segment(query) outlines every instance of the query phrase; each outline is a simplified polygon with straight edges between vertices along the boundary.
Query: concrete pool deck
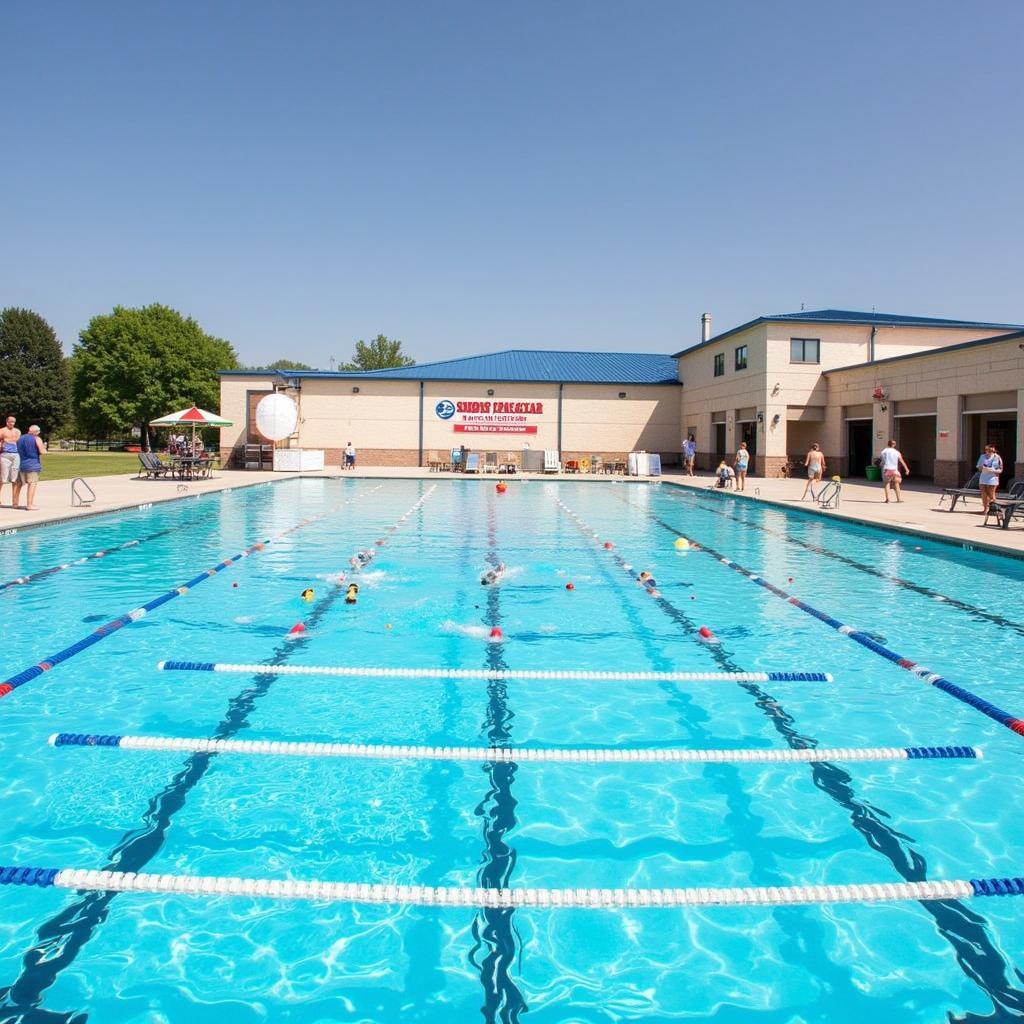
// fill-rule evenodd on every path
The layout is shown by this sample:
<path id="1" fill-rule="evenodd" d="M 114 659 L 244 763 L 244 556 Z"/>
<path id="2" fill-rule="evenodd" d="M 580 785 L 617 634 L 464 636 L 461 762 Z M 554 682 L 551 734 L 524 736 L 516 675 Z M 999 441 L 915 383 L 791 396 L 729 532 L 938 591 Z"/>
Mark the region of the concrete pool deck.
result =
<path id="1" fill-rule="evenodd" d="M 978 498 L 950 513 L 937 507 L 941 489 L 923 484 L 904 489 L 902 503 L 883 503 L 881 485 L 862 481 L 844 482 L 839 509 L 822 510 L 809 500 L 800 502 L 804 480 L 750 478 L 745 493 L 715 490 L 718 500 L 762 502 L 811 515 L 906 531 L 942 540 L 1024 557 L 1024 526 L 1015 525 L 1006 530 L 983 525 Z M 41 481 L 37 495 L 38 511 L 15 510 L 0 506 L 0 534 L 107 512 L 136 509 L 142 506 L 224 490 L 282 481 L 296 476 L 329 478 L 344 476 L 371 479 L 466 479 L 463 474 L 440 473 L 416 468 L 366 467 L 347 474 L 334 467 L 323 472 L 299 474 L 230 470 L 218 471 L 212 479 L 187 481 L 137 479 L 134 475 L 113 475 L 87 479 L 98 497 L 90 507 L 71 507 L 71 480 Z M 521 474 L 511 477 L 494 477 L 489 473 L 479 478 L 486 482 L 503 478 L 514 486 L 517 481 L 562 479 L 577 482 L 609 483 L 609 477 L 544 474 Z M 690 478 L 670 471 L 661 478 L 664 483 L 700 490 L 713 490 L 713 478 L 709 473 Z"/>

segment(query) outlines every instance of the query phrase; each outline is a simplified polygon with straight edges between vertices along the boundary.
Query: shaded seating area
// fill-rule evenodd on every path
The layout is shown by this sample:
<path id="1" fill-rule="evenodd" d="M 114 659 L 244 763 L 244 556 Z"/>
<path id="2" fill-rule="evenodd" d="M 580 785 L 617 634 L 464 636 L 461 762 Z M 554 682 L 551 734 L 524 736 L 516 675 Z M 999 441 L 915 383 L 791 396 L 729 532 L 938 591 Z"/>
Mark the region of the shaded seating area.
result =
<path id="1" fill-rule="evenodd" d="M 960 488 L 944 488 L 939 499 L 940 508 L 944 500 L 949 497 L 950 503 L 948 511 L 953 512 L 958 501 L 966 502 L 968 498 L 972 497 L 980 499 L 980 473 L 975 472 L 969 480 Z"/>

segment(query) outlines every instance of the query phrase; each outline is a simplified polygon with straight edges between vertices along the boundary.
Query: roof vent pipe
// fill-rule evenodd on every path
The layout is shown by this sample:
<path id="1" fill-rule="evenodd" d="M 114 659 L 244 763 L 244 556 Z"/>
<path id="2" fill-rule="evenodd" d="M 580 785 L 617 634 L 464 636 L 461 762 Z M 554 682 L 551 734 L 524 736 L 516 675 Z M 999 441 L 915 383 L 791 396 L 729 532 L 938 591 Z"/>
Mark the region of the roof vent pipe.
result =
<path id="1" fill-rule="evenodd" d="M 701 316 L 701 332 L 702 342 L 707 342 L 711 337 L 711 314 L 708 312 L 704 312 Z"/>

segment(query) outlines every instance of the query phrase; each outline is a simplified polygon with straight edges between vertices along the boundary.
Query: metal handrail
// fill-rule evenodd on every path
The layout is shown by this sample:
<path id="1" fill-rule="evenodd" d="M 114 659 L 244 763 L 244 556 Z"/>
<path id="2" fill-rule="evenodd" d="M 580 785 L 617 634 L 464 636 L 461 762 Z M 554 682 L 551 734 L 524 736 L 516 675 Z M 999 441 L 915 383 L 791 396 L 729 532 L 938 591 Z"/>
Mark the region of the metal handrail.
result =
<path id="1" fill-rule="evenodd" d="M 89 484 L 83 478 L 77 477 L 72 480 L 71 487 L 71 501 L 72 507 L 81 507 L 90 505 L 96 501 L 96 495 Z"/>

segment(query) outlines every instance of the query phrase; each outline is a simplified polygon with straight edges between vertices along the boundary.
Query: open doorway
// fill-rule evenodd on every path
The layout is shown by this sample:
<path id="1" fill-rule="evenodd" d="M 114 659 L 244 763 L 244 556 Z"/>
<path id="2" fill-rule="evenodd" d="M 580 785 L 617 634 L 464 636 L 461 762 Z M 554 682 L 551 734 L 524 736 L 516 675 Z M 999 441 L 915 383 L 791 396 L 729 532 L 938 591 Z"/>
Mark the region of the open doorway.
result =
<path id="1" fill-rule="evenodd" d="M 714 464 L 713 469 L 726 455 L 726 422 L 717 422 L 713 423 L 714 457 Z"/>
<path id="2" fill-rule="evenodd" d="M 737 423 L 737 431 L 739 435 L 739 440 L 746 443 L 750 456 L 750 465 L 752 469 L 756 466 L 757 444 L 757 425 L 756 421 L 743 421 Z M 737 442 L 737 448 L 740 446 Z"/>
<path id="3" fill-rule="evenodd" d="M 964 432 L 968 464 L 973 467 L 986 444 L 993 444 L 1003 459 L 1004 470 L 1000 477 L 999 488 L 1005 487 L 1014 474 L 1014 470 L 1017 440 L 1017 420 L 1004 414 L 969 414 L 964 417 L 966 428 Z"/>
<path id="4" fill-rule="evenodd" d="M 934 478 L 934 466 L 936 455 L 936 416 L 932 414 L 900 416 L 898 414 L 895 420 L 898 446 L 910 469 L 912 478 L 930 480 Z"/>
<path id="5" fill-rule="evenodd" d="M 873 424 L 871 419 L 847 420 L 847 477 L 864 477 L 866 473 L 866 468 L 871 465 L 874 455 L 872 441 Z"/>

